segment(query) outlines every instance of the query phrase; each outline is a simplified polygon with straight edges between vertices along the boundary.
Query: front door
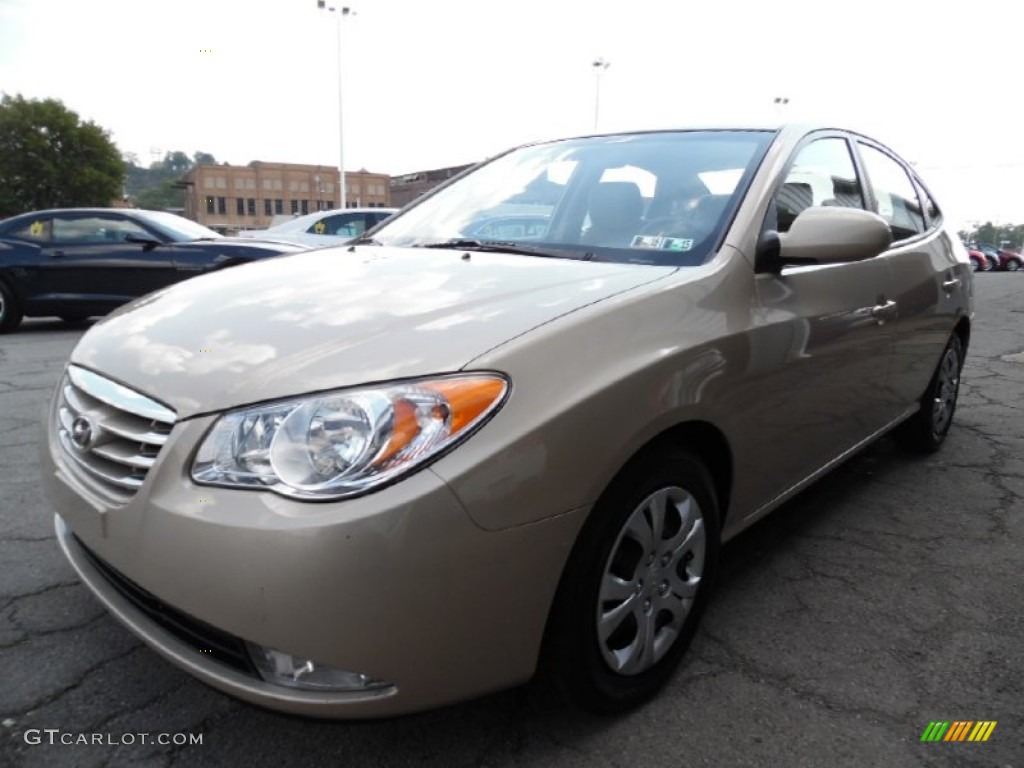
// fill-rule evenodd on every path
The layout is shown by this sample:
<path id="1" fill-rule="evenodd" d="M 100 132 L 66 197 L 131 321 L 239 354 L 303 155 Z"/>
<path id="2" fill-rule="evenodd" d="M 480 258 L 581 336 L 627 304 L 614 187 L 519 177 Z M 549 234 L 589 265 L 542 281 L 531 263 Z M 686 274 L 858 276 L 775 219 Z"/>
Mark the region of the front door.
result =
<path id="1" fill-rule="evenodd" d="M 858 262 L 805 266 L 787 266 L 778 274 L 756 275 L 757 317 L 751 343 L 753 376 L 749 396 L 754 400 L 745 423 L 745 441 L 737 449 L 737 466 L 747 468 L 752 499 L 775 499 L 896 418 L 895 398 L 886 388 L 893 344 L 890 322 L 895 310 L 890 298 L 891 274 L 886 259 L 878 257 Z M 787 231 L 798 214 L 808 207 L 823 205 L 865 207 L 865 197 L 846 138 L 839 134 L 816 138 L 798 149 L 784 183 L 777 191 L 766 228 Z"/>
<path id="2" fill-rule="evenodd" d="M 51 241 L 44 247 L 41 278 L 46 294 L 67 304 L 81 307 L 83 311 L 104 312 L 173 281 L 174 266 L 166 249 L 161 244 L 151 248 L 141 243 L 127 241 L 131 236 L 157 241 L 156 235 L 122 215 L 114 213 L 58 214 L 53 217 Z"/>

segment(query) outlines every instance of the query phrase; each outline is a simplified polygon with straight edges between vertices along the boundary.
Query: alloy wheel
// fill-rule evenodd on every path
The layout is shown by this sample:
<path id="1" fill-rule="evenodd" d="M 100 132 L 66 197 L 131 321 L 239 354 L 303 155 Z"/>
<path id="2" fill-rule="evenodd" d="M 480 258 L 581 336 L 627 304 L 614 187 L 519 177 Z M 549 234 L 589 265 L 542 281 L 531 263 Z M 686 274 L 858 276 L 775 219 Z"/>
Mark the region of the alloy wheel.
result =
<path id="1" fill-rule="evenodd" d="M 939 369 L 932 412 L 932 424 L 934 433 L 941 435 L 947 430 L 954 411 L 958 392 L 960 366 L 958 356 L 954 348 L 950 347 L 945 352 Z"/>
<path id="2" fill-rule="evenodd" d="M 705 523 L 699 504 L 689 492 L 677 485 L 657 490 L 641 502 L 627 519 L 617 538 L 605 565 L 598 597 L 596 628 L 601 653 L 608 667 L 621 675 L 637 675 L 649 669 L 664 657 L 677 638 L 694 603 L 703 575 L 706 550 Z"/>

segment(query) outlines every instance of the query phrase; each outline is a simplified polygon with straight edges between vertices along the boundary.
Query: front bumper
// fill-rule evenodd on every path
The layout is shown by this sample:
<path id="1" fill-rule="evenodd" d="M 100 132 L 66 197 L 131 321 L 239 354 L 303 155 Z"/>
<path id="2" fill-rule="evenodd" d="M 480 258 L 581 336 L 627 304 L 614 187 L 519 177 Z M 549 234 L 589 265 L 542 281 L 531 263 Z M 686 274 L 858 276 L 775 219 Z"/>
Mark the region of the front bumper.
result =
<path id="1" fill-rule="evenodd" d="M 57 512 L 55 523 L 61 547 L 84 582 L 120 621 L 166 658 L 212 686 L 254 703 L 287 712 L 332 717 L 372 717 L 405 713 L 465 699 L 524 682 L 533 674 L 548 612 L 564 564 L 586 512 L 582 509 L 502 531 L 485 531 L 476 525 L 446 483 L 428 469 L 373 494 L 340 502 L 313 504 L 286 499 L 270 493 L 195 486 L 187 477 L 191 450 L 210 424 L 211 416 L 178 423 L 140 491 L 123 507 L 110 507 L 89 492 L 67 468 L 51 433 L 42 449 L 44 487 Z M 173 632 L 130 599 L 111 571 L 173 611 L 237 640 L 245 640 L 393 684 L 389 688 L 341 693 L 300 690 L 269 683 L 201 647 L 209 638 Z"/>

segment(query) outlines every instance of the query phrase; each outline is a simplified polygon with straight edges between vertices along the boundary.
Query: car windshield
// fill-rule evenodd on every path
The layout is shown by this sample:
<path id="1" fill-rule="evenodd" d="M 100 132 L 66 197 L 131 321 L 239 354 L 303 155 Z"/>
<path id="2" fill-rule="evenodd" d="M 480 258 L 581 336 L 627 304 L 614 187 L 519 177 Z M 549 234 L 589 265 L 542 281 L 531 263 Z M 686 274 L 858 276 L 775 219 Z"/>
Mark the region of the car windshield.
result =
<path id="1" fill-rule="evenodd" d="M 388 246 L 417 246 L 500 249 L 502 245 L 514 252 L 631 263 L 669 265 L 700 265 L 712 252 L 774 134 L 767 131 L 684 131 L 601 136 L 530 145 L 500 156 L 419 203 L 374 232 L 373 241 Z"/>
<path id="2" fill-rule="evenodd" d="M 179 242 L 183 241 L 221 238 L 220 234 L 197 223 L 179 216 L 165 212 L 153 211 L 134 211 L 133 213 L 166 235 Z"/>

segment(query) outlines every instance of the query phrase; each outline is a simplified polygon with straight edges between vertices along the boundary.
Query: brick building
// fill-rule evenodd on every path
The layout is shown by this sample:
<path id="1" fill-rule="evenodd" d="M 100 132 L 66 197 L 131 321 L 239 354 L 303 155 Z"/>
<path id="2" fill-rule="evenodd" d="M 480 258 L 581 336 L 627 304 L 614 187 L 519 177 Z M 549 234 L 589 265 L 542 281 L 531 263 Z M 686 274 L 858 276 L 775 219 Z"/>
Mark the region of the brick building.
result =
<path id="1" fill-rule="evenodd" d="M 199 165 L 187 172 L 181 182 L 185 189 L 185 216 L 217 231 L 231 231 L 269 227 L 275 216 L 301 215 L 317 211 L 337 208 L 340 200 L 337 168 L 332 166 L 274 163 L 255 161 L 246 166 L 218 165 Z M 361 170 L 357 172 L 346 172 L 347 207 L 389 207 L 391 203 L 390 176 Z"/>
<path id="2" fill-rule="evenodd" d="M 395 207 L 403 206 L 452 177 L 471 167 L 474 164 L 469 164 L 432 170 L 416 172 L 390 178 L 390 184 L 391 204 Z"/>

